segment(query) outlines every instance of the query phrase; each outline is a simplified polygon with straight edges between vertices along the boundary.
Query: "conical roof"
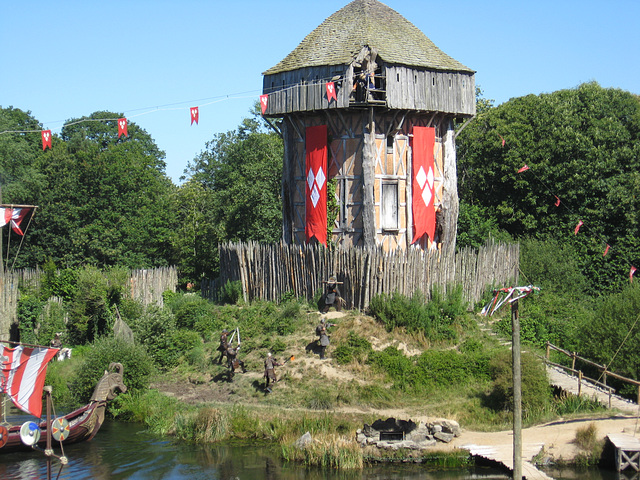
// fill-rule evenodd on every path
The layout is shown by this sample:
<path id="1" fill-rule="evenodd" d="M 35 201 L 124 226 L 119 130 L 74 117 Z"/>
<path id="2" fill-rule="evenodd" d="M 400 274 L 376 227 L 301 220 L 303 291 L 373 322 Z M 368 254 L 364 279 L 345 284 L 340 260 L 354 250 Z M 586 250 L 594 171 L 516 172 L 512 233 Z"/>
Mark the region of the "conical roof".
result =
<path id="1" fill-rule="evenodd" d="M 421 31 L 397 12 L 377 0 L 355 0 L 329 17 L 306 37 L 290 54 L 276 65 L 262 74 L 269 75 L 307 67 L 322 66 L 347 65 L 358 55 L 364 46 L 377 50 L 378 56 L 386 63 L 441 70 L 474 72 L 443 52 Z"/>

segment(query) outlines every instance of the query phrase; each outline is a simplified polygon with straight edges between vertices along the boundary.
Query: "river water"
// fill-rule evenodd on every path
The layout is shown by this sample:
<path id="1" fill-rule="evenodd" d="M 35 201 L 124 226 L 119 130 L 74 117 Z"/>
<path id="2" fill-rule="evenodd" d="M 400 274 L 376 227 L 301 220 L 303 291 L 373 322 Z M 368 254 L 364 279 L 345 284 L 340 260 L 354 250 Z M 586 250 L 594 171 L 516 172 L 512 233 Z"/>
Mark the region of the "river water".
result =
<path id="1" fill-rule="evenodd" d="M 368 466 L 357 472 L 344 472 L 315 468 L 306 468 L 298 464 L 283 462 L 276 448 L 250 446 L 198 445 L 172 441 L 149 434 L 140 425 L 107 421 L 91 442 L 67 446 L 64 452 L 70 462 L 62 468 L 57 460 L 52 461 L 50 478 L 77 480 L 87 479 L 192 480 L 204 479 L 223 480 L 416 480 L 501 480 L 511 478 L 502 471 L 485 467 L 448 470 L 436 470 L 420 465 L 409 464 Z M 0 480 L 48 480 L 47 463 L 43 454 L 38 451 L 0 455 Z M 614 472 L 598 471 L 578 472 L 568 471 L 547 472 L 556 479 L 613 480 L 619 478 Z"/>

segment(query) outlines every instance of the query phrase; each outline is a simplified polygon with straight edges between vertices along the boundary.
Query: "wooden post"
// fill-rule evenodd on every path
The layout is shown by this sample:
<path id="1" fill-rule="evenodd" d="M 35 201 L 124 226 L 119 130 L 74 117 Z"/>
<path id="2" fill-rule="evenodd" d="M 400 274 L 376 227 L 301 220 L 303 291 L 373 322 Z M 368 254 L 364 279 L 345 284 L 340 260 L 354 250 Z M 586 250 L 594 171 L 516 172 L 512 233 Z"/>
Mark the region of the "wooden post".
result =
<path id="1" fill-rule="evenodd" d="M 550 357 L 550 343 L 548 340 L 546 343 L 546 360 L 549 361 Z"/>
<path id="2" fill-rule="evenodd" d="M 515 300 L 512 305 L 511 313 L 512 315 L 512 356 L 513 388 L 513 474 L 514 480 L 522 480 L 522 465 L 521 461 L 522 451 L 522 439 L 521 435 L 522 421 L 521 398 L 521 368 L 520 361 L 521 357 L 520 340 L 520 330 L 518 308 L 518 300 Z"/>
<path id="3" fill-rule="evenodd" d="M 572 360 L 572 370 L 575 370 L 576 356 L 576 352 L 572 352 L 571 356 Z"/>
<path id="4" fill-rule="evenodd" d="M 582 378 L 582 373 L 580 370 L 578 373 L 578 396 L 579 398 L 581 394 Z"/>

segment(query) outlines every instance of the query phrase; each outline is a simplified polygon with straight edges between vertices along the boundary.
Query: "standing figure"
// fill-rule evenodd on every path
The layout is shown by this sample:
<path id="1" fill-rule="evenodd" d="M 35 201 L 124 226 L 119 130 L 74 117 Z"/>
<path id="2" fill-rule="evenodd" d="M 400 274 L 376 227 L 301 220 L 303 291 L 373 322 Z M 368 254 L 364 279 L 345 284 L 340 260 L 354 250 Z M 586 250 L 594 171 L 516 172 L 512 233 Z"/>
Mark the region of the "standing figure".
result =
<path id="1" fill-rule="evenodd" d="M 229 345 L 226 352 L 227 357 L 228 361 L 227 365 L 230 370 L 230 376 L 232 379 L 235 373 L 236 369 L 240 368 L 242 369 L 242 373 L 246 373 L 246 370 L 244 362 L 238 359 L 238 354 L 240 347 L 240 345 L 234 348 L 233 346 Z"/>
<path id="2" fill-rule="evenodd" d="M 226 355 L 228 347 L 228 332 L 226 328 L 221 331 L 222 332 L 220 336 L 220 343 L 217 349 L 220 353 L 220 355 L 217 364 L 221 364 L 224 356 Z"/>
<path id="3" fill-rule="evenodd" d="M 324 301 L 323 313 L 328 312 L 331 306 L 335 306 L 336 310 L 340 312 L 342 305 L 342 299 L 338 287 L 338 283 L 336 277 L 332 275 L 326 283 L 323 302 Z"/>
<path id="4" fill-rule="evenodd" d="M 269 352 L 266 358 L 264 363 L 265 367 L 265 371 L 264 376 L 266 380 L 265 391 L 271 394 L 270 384 L 271 382 L 275 383 L 277 380 L 274 367 L 283 365 L 273 358 L 271 353 Z"/>
<path id="5" fill-rule="evenodd" d="M 51 348 L 55 348 L 60 349 L 62 348 L 62 343 L 60 337 L 60 333 L 55 333 L 54 338 L 50 343 Z"/>
<path id="6" fill-rule="evenodd" d="M 318 342 L 320 346 L 320 359 L 326 359 L 326 350 L 330 343 L 330 339 L 328 335 L 327 328 L 330 327 L 335 326 L 335 324 L 327 323 L 324 317 L 323 317 L 320 324 L 316 328 L 316 333 L 319 337 Z"/>
<path id="7" fill-rule="evenodd" d="M 435 216 L 435 229 L 434 242 L 437 246 L 439 253 L 441 253 L 442 245 L 444 238 L 444 231 L 445 227 L 444 212 L 441 204 L 438 204 L 436 209 Z"/>

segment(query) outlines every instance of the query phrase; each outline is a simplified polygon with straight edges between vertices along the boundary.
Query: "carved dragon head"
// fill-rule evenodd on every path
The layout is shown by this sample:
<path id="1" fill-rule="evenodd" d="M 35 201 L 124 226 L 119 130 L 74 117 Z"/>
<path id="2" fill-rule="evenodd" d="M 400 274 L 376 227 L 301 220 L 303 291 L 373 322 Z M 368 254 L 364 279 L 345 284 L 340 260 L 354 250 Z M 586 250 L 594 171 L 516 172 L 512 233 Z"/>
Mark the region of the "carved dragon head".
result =
<path id="1" fill-rule="evenodd" d="M 90 401 L 106 401 L 114 399 L 117 394 L 116 389 L 124 393 L 127 389 L 123 382 L 123 364 L 114 362 L 109 365 L 109 369 L 105 370 L 104 374 L 97 384 Z"/>

